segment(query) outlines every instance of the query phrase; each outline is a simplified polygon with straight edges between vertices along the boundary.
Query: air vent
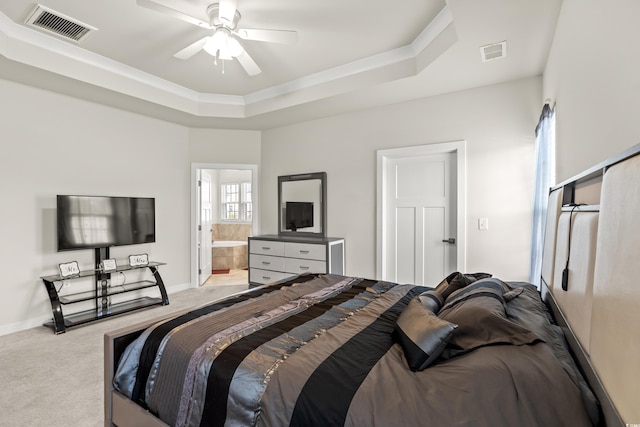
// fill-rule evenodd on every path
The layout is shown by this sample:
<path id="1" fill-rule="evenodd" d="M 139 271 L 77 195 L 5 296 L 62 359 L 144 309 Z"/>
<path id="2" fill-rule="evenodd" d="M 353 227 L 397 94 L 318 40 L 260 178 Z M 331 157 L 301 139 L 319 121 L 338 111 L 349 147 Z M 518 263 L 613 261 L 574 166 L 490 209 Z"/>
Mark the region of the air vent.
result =
<path id="1" fill-rule="evenodd" d="M 506 57 L 506 41 L 502 41 L 502 42 L 490 44 L 489 45 L 481 46 L 480 49 L 482 60 L 484 62 L 486 62 Z"/>
<path id="2" fill-rule="evenodd" d="M 34 10 L 30 15 L 25 22 L 28 25 L 44 31 L 48 33 L 56 35 L 72 41 L 79 42 L 85 39 L 91 34 L 97 30 L 97 28 L 90 26 L 75 19 L 69 17 L 38 4 Z"/>

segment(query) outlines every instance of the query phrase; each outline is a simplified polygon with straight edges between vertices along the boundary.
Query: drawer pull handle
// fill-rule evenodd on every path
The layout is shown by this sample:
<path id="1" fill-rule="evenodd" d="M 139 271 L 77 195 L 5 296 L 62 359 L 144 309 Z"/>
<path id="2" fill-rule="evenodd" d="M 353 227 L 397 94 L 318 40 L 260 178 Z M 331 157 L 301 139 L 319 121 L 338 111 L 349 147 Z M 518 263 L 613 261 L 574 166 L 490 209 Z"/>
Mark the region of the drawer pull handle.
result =
<path id="1" fill-rule="evenodd" d="M 270 262 L 262 261 L 262 264 L 265 265 L 270 265 L 271 263 Z"/>
<path id="2" fill-rule="evenodd" d="M 263 276 L 261 277 L 265 280 L 269 280 L 272 278 L 268 276 Z"/>
<path id="3" fill-rule="evenodd" d="M 265 250 L 269 250 L 272 248 L 268 247 L 264 247 L 263 245 L 262 249 Z"/>
<path id="4" fill-rule="evenodd" d="M 302 270 L 307 270 L 310 268 L 306 266 L 300 266 L 299 268 Z"/>
<path id="5" fill-rule="evenodd" d="M 300 250 L 299 252 L 302 254 L 308 254 L 309 252 L 309 250 Z"/>

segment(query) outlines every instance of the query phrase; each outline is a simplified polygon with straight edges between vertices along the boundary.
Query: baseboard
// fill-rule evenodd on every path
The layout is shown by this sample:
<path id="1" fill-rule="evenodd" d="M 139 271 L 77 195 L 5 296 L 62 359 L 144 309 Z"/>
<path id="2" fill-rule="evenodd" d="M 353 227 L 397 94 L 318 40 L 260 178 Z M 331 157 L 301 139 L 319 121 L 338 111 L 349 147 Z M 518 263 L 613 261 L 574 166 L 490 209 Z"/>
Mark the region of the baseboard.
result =
<path id="1" fill-rule="evenodd" d="M 47 316 L 43 316 L 39 318 L 28 319 L 23 321 L 0 326 L 0 336 L 8 335 L 10 334 L 37 327 L 43 327 L 44 323 L 51 321 L 51 315 Z"/>
<path id="2" fill-rule="evenodd" d="M 190 283 L 181 283 L 183 284 L 179 284 L 170 286 L 166 286 L 166 289 L 168 294 L 172 294 L 178 292 L 193 288 L 197 288 L 197 286 L 192 286 L 192 284 Z"/>

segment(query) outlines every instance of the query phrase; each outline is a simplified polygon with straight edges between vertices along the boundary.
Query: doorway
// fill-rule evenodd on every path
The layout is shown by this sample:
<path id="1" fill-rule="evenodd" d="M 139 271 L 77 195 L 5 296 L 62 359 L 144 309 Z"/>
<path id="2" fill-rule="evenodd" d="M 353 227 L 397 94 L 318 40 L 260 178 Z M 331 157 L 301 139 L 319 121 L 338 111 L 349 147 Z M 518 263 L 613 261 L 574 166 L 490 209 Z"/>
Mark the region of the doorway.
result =
<path id="1" fill-rule="evenodd" d="M 377 275 L 379 279 L 402 283 L 410 283 L 428 286 L 435 286 L 452 271 L 465 271 L 465 145 L 465 141 L 452 142 L 385 150 L 379 150 L 377 154 Z"/>
<path id="2" fill-rule="evenodd" d="M 237 284 L 243 272 L 247 237 L 258 234 L 258 172 L 257 165 L 245 164 L 200 164 L 192 164 L 191 196 L 192 200 L 191 243 L 191 281 L 193 288 L 208 283 L 218 283 L 225 284 L 225 277 L 229 277 L 230 284 Z"/>

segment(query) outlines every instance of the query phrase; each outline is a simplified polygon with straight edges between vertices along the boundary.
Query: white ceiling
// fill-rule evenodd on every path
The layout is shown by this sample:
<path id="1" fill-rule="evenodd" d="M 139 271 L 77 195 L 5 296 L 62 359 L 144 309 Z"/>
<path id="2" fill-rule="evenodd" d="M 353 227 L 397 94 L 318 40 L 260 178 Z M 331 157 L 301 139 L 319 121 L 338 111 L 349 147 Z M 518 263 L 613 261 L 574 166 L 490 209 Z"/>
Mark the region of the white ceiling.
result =
<path id="1" fill-rule="evenodd" d="M 213 57 L 202 51 L 188 60 L 175 59 L 172 54 L 212 32 L 150 9 L 138 6 L 135 0 L 41 0 L 40 5 L 99 29 L 86 40 L 76 43 L 43 33 L 23 24 L 37 3 L 23 0 L 0 0 L 0 77 L 44 88 L 195 127 L 264 129 L 345 112 L 538 75 L 543 71 L 562 0 L 349 0 L 238 0 L 238 11 L 242 14 L 239 27 L 296 30 L 299 40 L 294 46 L 244 40 L 242 44 L 263 71 L 251 78 L 236 61 L 224 61 L 224 67 L 214 65 Z M 212 0 L 154 0 L 207 22 L 206 7 Z M 507 40 L 507 57 L 489 62 L 481 62 L 480 46 Z"/>

